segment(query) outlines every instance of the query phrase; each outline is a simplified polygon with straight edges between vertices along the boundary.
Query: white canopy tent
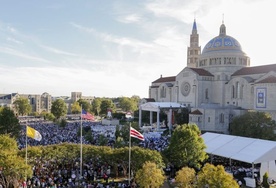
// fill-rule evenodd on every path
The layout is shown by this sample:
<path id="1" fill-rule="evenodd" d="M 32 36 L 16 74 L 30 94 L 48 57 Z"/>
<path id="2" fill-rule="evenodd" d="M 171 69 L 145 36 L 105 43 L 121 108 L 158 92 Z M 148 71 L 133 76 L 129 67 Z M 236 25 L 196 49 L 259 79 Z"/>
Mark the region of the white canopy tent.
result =
<path id="1" fill-rule="evenodd" d="M 203 138 L 207 147 L 206 152 L 212 155 L 222 156 L 223 157 L 244 162 L 253 164 L 252 165 L 261 163 L 261 168 L 263 172 L 260 171 L 261 178 L 265 172 L 268 172 L 270 177 L 276 178 L 275 162 L 276 158 L 276 142 L 274 141 L 251 138 L 237 136 L 220 134 L 207 132 L 202 135 L 202 139 Z M 275 163 L 271 163 L 272 160 Z"/>
<path id="2" fill-rule="evenodd" d="M 186 107 L 181 105 L 181 104 L 173 102 L 149 102 L 144 104 L 143 104 L 139 106 L 139 125 L 141 128 L 142 122 L 142 111 L 150 111 L 150 125 L 152 125 L 152 112 L 156 112 L 157 114 L 157 127 L 158 131 L 160 128 L 160 124 L 159 117 L 160 109 L 167 109 L 169 110 L 168 121 L 168 125 L 171 130 L 172 122 L 171 123 L 172 118 L 172 109 L 179 109 L 184 108 Z"/>

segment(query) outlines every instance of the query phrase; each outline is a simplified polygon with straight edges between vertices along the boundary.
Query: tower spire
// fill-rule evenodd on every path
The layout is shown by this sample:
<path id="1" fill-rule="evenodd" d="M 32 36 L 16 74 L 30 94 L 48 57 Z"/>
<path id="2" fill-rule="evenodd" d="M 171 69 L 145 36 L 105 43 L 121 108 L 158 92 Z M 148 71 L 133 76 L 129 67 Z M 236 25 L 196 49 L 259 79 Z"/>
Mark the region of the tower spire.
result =
<path id="1" fill-rule="evenodd" d="M 196 19 L 194 18 L 193 26 L 192 28 L 192 32 L 190 36 L 190 45 L 187 49 L 187 66 L 190 67 L 197 67 L 198 62 L 200 54 L 201 54 L 201 47 L 199 45 L 199 36 L 197 32 L 197 30 Z"/>
<path id="2" fill-rule="evenodd" d="M 193 26 L 192 31 L 192 33 L 195 33 L 196 35 L 197 31 L 196 19 L 194 18 Z"/>
<path id="3" fill-rule="evenodd" d="M 222 16 L 222 23 L 220 27 L 220 30 L 219 35 L 222 36 L 226 35 L 226 28 L 224 24 L 224 13 Z"/>

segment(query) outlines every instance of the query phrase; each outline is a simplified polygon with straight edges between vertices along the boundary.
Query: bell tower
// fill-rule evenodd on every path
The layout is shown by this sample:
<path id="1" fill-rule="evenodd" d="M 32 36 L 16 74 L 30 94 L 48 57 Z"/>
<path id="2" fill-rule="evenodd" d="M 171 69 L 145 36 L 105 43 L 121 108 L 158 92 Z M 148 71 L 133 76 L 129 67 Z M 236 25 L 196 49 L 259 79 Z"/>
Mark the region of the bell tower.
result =
<path id="1" fill-rule="evenodd" d="M 199 45 L 199 36 L 197 32 L 197 29 L 196 20 L 194 20 L 192 31 L 192 34 L 190 36 L 190 47 L 188 47 L 187 52 L 187 67 L 194 67 L 192 68 L 198 67 L 199 56 L 201 55 L 201 47 Z"/>

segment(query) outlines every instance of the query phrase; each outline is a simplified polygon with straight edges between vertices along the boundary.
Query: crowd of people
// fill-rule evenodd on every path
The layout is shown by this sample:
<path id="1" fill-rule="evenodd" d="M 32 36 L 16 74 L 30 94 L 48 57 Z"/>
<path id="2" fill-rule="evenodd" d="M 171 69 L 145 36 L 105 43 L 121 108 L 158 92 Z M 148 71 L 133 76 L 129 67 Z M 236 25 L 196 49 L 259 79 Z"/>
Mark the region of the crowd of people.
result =
<path id="1" fill-rule="evenodd" d="M 250 178 L 254 177 L 256 183 L 256 187 L 257 186 L 261 184 L 260 175 L 260 164 L 256 164 L 253 169 L 252 164 L 234 160 L 231 160 L 231 161 L 227 158 L 222 157 L 213 155 L 208 158 L 207 162 L 216 165 L 220 165 L 224 166 L 225 171 L 233 175 L 234 179 L 241 185 L 243 184 L 244 186 L 246 183 L 246 182 L 244 178 Z"/>
<path id="2" fill-rule="evenodd" d="M 82 170 L 82 177 L 80 174 L 80 166 L 79 159 L 71 160 L 64 158 L 57 160 L 49 160 L 37 159 L 33 168 L 33 176 L 27 180 L 25 187 L 30 188 L 28 187 L 36 188 L 34 187 L 51 188 L 72 188 L 77 187 L 94 188 L 98 188 L 102 187 L 111 188 L 120 187 L 125 188 L 129 187 L 128 182 L 115 182 L 114 179 L 110 179 L 111 167 L 107 164 L 99 159 L 95 159 L 83 160 L 84 164 Z M 24 184 L 21 185 L 24 187 Z"/>
<path id="3" fill-rule="evenodd" d="M 82 176 L 80 176 L 80 172 L 79 159 L 77 159 L 70 161 L 65 157 L 64 159 L 52 160 L 36 159 L 33 169 L 33 177 L 28 179 L 21 187 L 48 187 L 52 188 L 73 187 L 84 187 L 88 188 L 105 187 L 120 187 L 124 188 L 131 187 L 136 187 L 134 182 L 129 183 L 128 181 L 116 182 L 112 181 L 110 174 L 111 169 L 109 165 L 99 159 L 89 159 L 89 161 L 83 161 L 83 167 Z M 80 136 L 78 132 L 81 126 L 87 130 L 91 130 L 95 141 L 92 143 L 84 138 L 83 136 L 82 141 L 83 144 L 89 144 L 98 145 L 99 137 L 102 135 L 111 142 L 107 142 L 107 146 L 112 146 L 109 144 L 115 142 L 115 136 L 116 126 L 108 125 L 103 125 L 99 122 L 83 121 L 68 121 L 66 126 L 62 127 L 52 122 L 48 122 L 43 120 L 35 121 L 26 121 L 22 124 L 25 128 L 22 129 L 21 136 L 18 140 L 18 144 L 19 148 L 26 148 L 26 138 L 27 138 L 27 144 L 31 146 L 44 145 L 42 146 L 67 142 L 68 143 L 80 143 Z M 142 147 L 160 151 L 167 147 L 169 138 L 161 136 L 161 134 L 156 135 L 151 132 L 145 134 L 145 141 L 140 143 Z M 39 132 L 42 136 L 42 141 L 37 141 L 26 136 L 26 124 Z M 119 173 L 122 169 L 118 165 Z M 104 179 L 107 182 L 100 182 Z"/>
<path id="4" fill-rule="evenodd" d="M 81 125 L 85 129 L 91 129 L 95 138 L 100 137 L 98 136 L 103 135 L 110 140 L 115 140 L 115 132 L 116 126 L 104 126 L 100 123 L 96 122 L 85 121 L 79 122 L 81 121 L 75 121 L 67 122 L 66 126 L 62 127 L 52 122 L 42 121 L 36 122 L 28 123 L 28 126 L 30 126 L 39 132 L 42 136 L 42 140 L 38 142 L 38 141 L 32 139 L 28 139 L 28 145 L 32 146 L 41 145 L 45 146 L 46 145 L 50 145 L 62 143 L 80 143 L 80 137 L 79 132 Z M 26 127 L 25 125 L 21 132 L 21 136 L 18 141 L 19 148 L 25 148 L 26 142 Z M 91 144 L 90 142 L 83 137 L 81 142 L 84 144 Z M 95 143 L 92 143 L 97 146 L 97 139 L 94 139 Z"/>
<path id="5" fill-rule="evenodd" d="M 47 161 L 38 158 L 33 169 L 33 177 L 27 180 L 25 187 L 41 187 L 45 188 L 80 187 L 90 188 L 103 187 L 135 187 L 133 184 L 129 185 L 128 181 L 117 183 L 113 181 L 110 181 L 110 165 L 109 165 L 98 159 L 90 159 L 87 161 L 83 161 L 83 170 L 82 172 L 83 176 L 80 176 L 80 172 L 79 159 L 77 159 L 70 161 L 65 157 L 64 159 Z M 84 137 L 82 139 L 82 144 L 88 144 L 99 145 L 98 141 L 100 136 L 103 136 L 108 139 L 107 146 L 112 146 L 111 143 L 115 143 L 116 138 L 115 137 L 116 126 L 110 125 L 103 125 L 99 122 L 83 121 L 68 121 L 66 126 L 62 127 L 52 122 L 48 122 L 43 120 L 35 121 L 27 122 L 28 126 L 30 126 L 41 133 L 42 137 L 41 141 L 37 141 L 29 138 L 27 141 L 28 145 L 34 146 L 39 145 L 49 145 L 67 142 L 68 143 L 80 143 L 80 136 L 78 132 L 81 126 L 85 129 L 91 131 L 95 139 L 92 143 Z M 224 166 L 226 171 L 233 174 L 236 179 L 244 183 L 243 177 L 247 177 L 252 176 L 252 168 L 245 163 L 233 162 L 229 165 L 229 160 L 219 157 L 213 156 L 209 162 L 216 165 L 220 164 Z M 159 151 L 160 152 L 169 146 L 169 136 L 163 136 L 160 132 L 146 131 L 144 133 L 145 141 L 140 142 L 140 146 L 146 148 Z M 22 135 L 18 140 L 18 144 L 19 148 L 26 148 L 26 129 L 22 128 Z M 172 167 L 168 165 L 165 169 L 165 172 L 170 172 Z M 102 179 L 106 180 L 106 184 L 101 182 Z M 118 171 L 122 170 L 118 165 Z M 257 170 L 255 174 L 259 174 Z"/>

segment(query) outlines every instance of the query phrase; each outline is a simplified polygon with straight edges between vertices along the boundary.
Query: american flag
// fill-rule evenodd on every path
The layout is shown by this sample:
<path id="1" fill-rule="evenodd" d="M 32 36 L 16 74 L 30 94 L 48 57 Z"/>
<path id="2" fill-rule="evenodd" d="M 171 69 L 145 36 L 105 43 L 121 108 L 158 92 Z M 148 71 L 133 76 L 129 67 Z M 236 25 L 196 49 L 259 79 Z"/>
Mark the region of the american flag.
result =
<path id="1" fill-rule="evenodd" d="M 82 110 L 82 118 L 88 120 L 90 120 L 94 121 L 94 116 L 88 112 L 87 112 L 84 110 Z"/>
<path id="2" fill-rule="evenodd" d="M 138 131 L 131 127 L 130 128 L 130 136 L 133 137 L 137 138 L 143 141 L 144 141 L 144 137 L 143 134 L 142 134 Z"/>

